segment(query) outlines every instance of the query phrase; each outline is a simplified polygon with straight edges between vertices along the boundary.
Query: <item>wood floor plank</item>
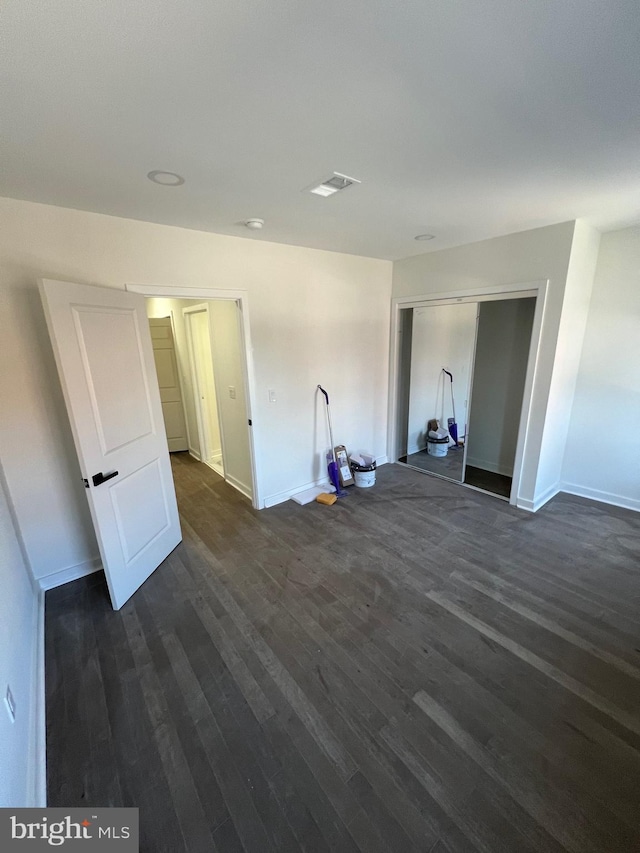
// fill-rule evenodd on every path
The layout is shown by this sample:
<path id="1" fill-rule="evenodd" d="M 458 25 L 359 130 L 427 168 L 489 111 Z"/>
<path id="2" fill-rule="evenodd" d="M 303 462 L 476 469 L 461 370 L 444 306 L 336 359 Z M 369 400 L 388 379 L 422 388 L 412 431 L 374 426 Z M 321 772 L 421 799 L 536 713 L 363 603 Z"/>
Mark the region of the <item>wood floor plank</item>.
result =
<path id="1" fill-rule="evenodd" d="M 458 572 L 453 572 L 450 579 L 461 581 L 519 614 L 572 643 L 635 679 L 640 680 L 640 663 L 635 660 L 631 650 L 625 644 L 612 642 L 611 634 L 603 631 L 585 621 L 573 618 L 565 611 L 507 581 L 493 577 L 484 571 L 481 580 L 474 577 L 466 577 Z"/>
<path id="2" fill-rule="evenodd" d="M 381 466 L 374 489 L 353 489 L 333 507 L 287 503 L 260 512 L 212 470 L 183 453 L 171 455 L 184 540 L 120 612 L 112 612 L 101 574 L 50 591 L 45 602 L 49 805 L 133 805 L 141 809 L 141 850 L 168 853 L 295 851 L 462 853 L 630 853 L 640 848 L 637 817 L 640 812 L 640 576 L 638 564 L 639 514 L 560 494 L 535 516 L 483 495 L 399 466 Z"/>
<path id="3" fill-rule="evenodd" d="M 154 848 L 164 851 L 178 851 L 184 849 L 184 841 L 162 763 L 154 740 L 150 722 L 144 708 L 144 697 L 122 620 L 114 617 L 105 593 L 100 601 L 95 599 L 91 610 L 95 626 L 96 635 L 100 637 L 100 663 L 111 727 L 115 759 L 115 770 L 120 780 L 123 806 L 140 808 L 140 850 Z"/>
<path id="4" fill-rule="evenodd" d="M 215 592 L 240 630 L 249 642 L 279 688 L 304 722 L 312 735 L 334 763 L 344 779 L 349 778 L 356 768 L 348 753 L 335 738 L 329 728 L 299 686 L 279 660 L 236 602 L 232 595 L 219 586 Z M 212 580 L 208 577 L 207 582 Z"/>
<path id="5" fill-rule="evenodd" d="M 208 825 L 200 796 L 195 784 L 177 731 L 172 721 L 168 700 L 169 696 L 155 668 L 145 635 L 139 621 L 136 610 L 138 604 L 128 603 L 121 612 L 123 620 L 136 666 L 136 672 L 142 684 L 146 710 L 152 725 L 153 736 L 157 746 L 186 848 L 205 849 L 213 844 L 211 833 L 214 828 Z M 205 792 L 200 792 L 204 799 Z"/>
<path id="6" fill-rule="evenodd" d="M 622 841 L 627 847 L 636 836 L 620 839 L 620 833 L 615 839 L 592 822 L 587 812 L 580 810 L 562 790 L 544 784 L 530 773 L 523 772 L 522 766 L 514 767 L 506 755 L 500 760 L 468 734 L 448 712 L 424 691 L 420 691 L 413 697 L 417 705 L 462 749 L 491 777 L 506 788 L 513 798 L 522 805 L 529 814 L 568 850 L 578 853 L 585 851 L 595 851 L 614 846 Z"/>
<path id="7" fill-rule="evenodd" d="M 604 696 L 600 695 L 560 669 L 518 643 L 496 630 L 461 607 L 448 596 L 435 592 L 431 592 L 427 595 L 435 602 L 470 625 L 486 637 L 500 645 L 532 667 L 538 670 L 633 733 L 640 735 L 640 719 L 634 714 L 618 707 Z"/>
<path id="8" fill-rule="evenodd" d="M 301 630 L 296 630 L 296 626 L 288 617 L 284 618 L 284 610 L 277 621 L 281 632 L 286 621 L 289 626 L 289 630 L 282 634 L 282 645 L 278 644 L 280 640 L 269 632 L 271 647 L 278 652 L 281 660 L 285 663 L 289 661 L 289 672 L 293 674 L 297 672 L 297 668 L 300 664 L 315 676 L 314 655 L 317 650 L 314 644 L 308 645 L 311 638 L 307 638 L 307 645 L 306 649 L 304 638 L 300 646 Z M 399 813 L 412 830 L 415 837 L 419 839 L 419 850 L 424 847 L 426 838 L 430 836 L 430 830 L 424 823 L 419 816 L 414 817 L 414 810 L 405 802 L 397 804 Z M 322 711 L 330 722 L 334 731 L 336 724 L 340 727 L 340 718 L 335 716 L 333 707 L 325 705 L 325 696 L 317 694 L 318 685 L 313 679 L 309 682 L 303 676 L 299 674 L 300 683 L 304 684 L 308 696 L 313 699 L 316 707 L 322 707 Z M 365 755 L 364 760 L 366 767 L 366 772 L 379 779 L 385 775 L 381 772 L 376 773 L 376 764 L 372 762 L 371 757 Z M 348 743 L 350 751 L 358 751 L 359 756 L 358 760 L 362 767 L 362 748 L 351 739 L 346 739 L 342 735 L 343 742 Z M 389 786 L 389 779 L 385 777 L 384 782 L 385 802 L 388 803 L 390 795 L 394 801 L 395 788 Z M 343 791 L 339 793 L 341 805 L 345 804 L 345 795 Z M 258 609 L 265 600 L 264 593 L 259 597 Z M 356 703 L 353 711 L 349 711 L 350 716 L 359 711 Z M 363 697 L 362 707 L 367 708 L 367 699 Z M 290 652 L 295 648 L 294 657 L 290 657 Z M 321 682 L 325 678 L 318 673 Z M 407 704 L 410 704 L 410 697 L 407 695 Z M 359 827 L 362 823 L 354 823 Z M 367 846 L 371 848 L 371 840 Z M 415 825 L 420 822 L 420 826 Z"/>

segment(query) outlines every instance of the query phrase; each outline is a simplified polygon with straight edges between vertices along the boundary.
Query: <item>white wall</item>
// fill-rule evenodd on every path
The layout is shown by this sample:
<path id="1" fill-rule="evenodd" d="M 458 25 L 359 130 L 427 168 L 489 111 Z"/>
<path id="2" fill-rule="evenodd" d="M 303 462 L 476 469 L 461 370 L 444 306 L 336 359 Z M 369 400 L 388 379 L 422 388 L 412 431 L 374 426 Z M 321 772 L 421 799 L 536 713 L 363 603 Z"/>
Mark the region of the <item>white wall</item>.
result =
<path id="1" fill-rule="evenodd" d="M 37 596 L 29 576 L 13 521 L 5 488 L 3 472 L 0 467 L 0 742 L 0 807 L 10 807 L 44 805 L 44 801 L 36 796 L 34 772 L 38 734 L 37 728 L 38 690 L 36 671 L 39 644 Z M 3 705 L 8 684 L 16 702 L 16 721 L 11 722 Z"/>
<path id="2" fill-rule="evenodd" d="M 467 440 L 467 464 L 497 473 L 512 476 L 516 450 L 535 304 L 535 299 L 513 299 L 481 302 L 474 366 L 469 432 Z"/>
<path id="3" fill-rule="evenodd" d="M 593 285 L 600 242 L 600 233 L 583 221 L 577 220 L 575 226 L 555 350 L 555 355 L 546 411 L 546 425 L 540 453 L 540 461 L 536 490 L 539 495 L 553 495 L 560 487 L 565 449 L 568 437 L 575 390 Z"/>
<path id="4" fill-rule="evenodd" d="M 126 283 L 246 290 L 249 296 L 257 399 L 253 417 L 262 497 L 270 504 L 326 475 L 321 453 L 326 445 L 325 413 L 317 399 L 316 384 L 323 383 L 331 393 L 336 439 L 352 447 L 368 447 L 380 458 L 386 453 L 389 321 L 391 262 L 200 232 L 7 199 L 0 200 L 0 315 L 3 331 L 4 362 L 12 367 L 0 373 L 3 418 L 0 424 L 0 447 L 9 488 L 33 573 L 39 579 L 65 568 L 92 566 L 97 549 L 37 289 L 38 276 L 123 288 Z M 276 391 L 277 403 L 268 403 L 268 388 Z M 283 465 L 278 449 L 287 451 L 287 465 Z"/>
<path id="5" fill-rule="evenodd" d="M 244 369 L 242 353 L 244 346 L 241 334 L 239 308 L 236 301 L 209 301 L 210 333 L 211 348 L 217 393 L 217 401 L 224 445 L 225 478 L 235 485 L 248 496 L 252 495 L 251 457 Z M 235 396 L 231 397 L 230 388 L 235 389 Z"/>
<path id="6" fill-rule="evenodd" d="M 467 418 L 467 402 L 476 323 L 477 303 L 414 308 L 413 313 L 412 346 L 407 453 L 413 453 L 426 448 L 427 434 L 427 421 L 434 417 L 438 419 L 442 428 L 447 429 L 447 419 L 452 416 L 450 379 L 442 374 L 443 367 L 450 371 L 454 378 L 454 395 L 459 438 L 463 437 Z"/>
<path id="7" fill-rule="evenodd" d="M 562 474 L 563 489 L 588 497 L 640 510 L 640 226 L 602 234 L 591 302 L 579 367 Z M 600 430 L 610 436 L 601 443 L 596 436 Z"/>
<path id="8" fill-rule="evenodd" d="M 548 398 L 552 383 L 557 342 L 575 226 L 574 221 L 408 258 L 393 265 L 393 297 L 416 296 L 548 279 L 549 283 L 538 364 L 533 391 L 530 424 L 519 494 L 519 505 L 531 508 L 538 506 L 555 461 L 549 466 L 541 455 Z M 546 453 L 555 454 L 555 447 L 546 447 Z M 544 471 L 544 482 L 538 476 Z"/>

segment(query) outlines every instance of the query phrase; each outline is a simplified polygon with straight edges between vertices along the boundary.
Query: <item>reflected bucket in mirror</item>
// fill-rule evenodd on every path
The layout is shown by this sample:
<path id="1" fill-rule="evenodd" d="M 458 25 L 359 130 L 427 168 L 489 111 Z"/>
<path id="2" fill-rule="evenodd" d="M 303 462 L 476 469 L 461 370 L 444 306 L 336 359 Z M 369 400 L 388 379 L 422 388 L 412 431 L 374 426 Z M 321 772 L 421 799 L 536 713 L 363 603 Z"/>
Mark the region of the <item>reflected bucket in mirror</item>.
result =
<path id="1" fill-rule="evenodd" d="M 437 439 L 428 438 L 427 445 L 427 453 L 432 456 L 439 457 L 443 457 L 447 455 L 449 446 L 449 437 Z"/>

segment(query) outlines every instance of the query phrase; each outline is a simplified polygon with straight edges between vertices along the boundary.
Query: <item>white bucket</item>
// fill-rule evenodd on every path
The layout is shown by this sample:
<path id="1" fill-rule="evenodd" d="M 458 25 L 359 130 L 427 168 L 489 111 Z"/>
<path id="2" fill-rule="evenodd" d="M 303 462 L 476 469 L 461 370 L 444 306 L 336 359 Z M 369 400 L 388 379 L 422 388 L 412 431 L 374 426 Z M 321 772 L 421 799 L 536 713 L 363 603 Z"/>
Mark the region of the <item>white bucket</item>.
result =
<path id="1" fill-rule="evenodd" d="M 433 440 L 429 439 L 427 443 L 427 451 L 429 455 L 436 457 L 444 457 L 448 454 L 449 440 L 448 439 Z"/>
<path id="2" fill-rule="evenodd" d="M 355 470 L 353 472 L 356 486 L 366 488 L 375 486 L 376 474 L 375 468 L 372 470 L 361 471 Z"/>

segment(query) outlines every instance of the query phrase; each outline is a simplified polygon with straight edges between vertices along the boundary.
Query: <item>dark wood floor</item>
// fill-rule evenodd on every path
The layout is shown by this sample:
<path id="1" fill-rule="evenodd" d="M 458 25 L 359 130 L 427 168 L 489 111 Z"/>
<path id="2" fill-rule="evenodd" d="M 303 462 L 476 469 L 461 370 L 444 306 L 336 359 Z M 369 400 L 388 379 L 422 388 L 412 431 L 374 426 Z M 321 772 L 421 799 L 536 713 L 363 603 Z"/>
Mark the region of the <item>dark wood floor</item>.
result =
<path id="1" fill-rule="evenodd" d="M 463 476 L 464 449 L 452 447 L 444 457 L 433 456 L 428 453 L 426 449 L 401 457 L 399 461 L 428 472 L 437 474 L 457 482 L 462 482 Z"/>
<path id="2" fill-rule="evenodd" d="M 640 581 L 640 515 L 561 495 L 533 516 L 487 496 L 399 466 L 382 466 L 374 489 L 356 490 L 332 507 L 287 503 L 259 513 L 206 467 L 183 459 L 174 463 L 185 540 L 124 608 L 114 614 L 99 574 L 47 593 L 48 785 L 50 806 L 139 805 L 143 851 L 407 851 L 510 853 L 560 851 L 620 853 L 639 849 L 640 783 L 640 642 L 638 620 Z"/>
<path id="3" fill-rule="evenodd" d="M 463 448 L 456 448 L 452 447 L 444 458 L 429 455 L 426 451 L 421 451 L 402 457 L 397 461 L 430 473 L 445 477 L 457 482 L 462 482 L 501 497 L 510 498 L 512 483 L 512 477 L 492 472 L 469 465 L 464 466 L 464 475 L 463 471 Z"/>
<path id="4" fill-rule="evenodd" d="M 465 466 L 465 483 L 502 497 L 509 498 L 511 493 L 512 485 L 512 477 L 469 465 Z"/>

